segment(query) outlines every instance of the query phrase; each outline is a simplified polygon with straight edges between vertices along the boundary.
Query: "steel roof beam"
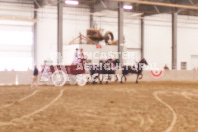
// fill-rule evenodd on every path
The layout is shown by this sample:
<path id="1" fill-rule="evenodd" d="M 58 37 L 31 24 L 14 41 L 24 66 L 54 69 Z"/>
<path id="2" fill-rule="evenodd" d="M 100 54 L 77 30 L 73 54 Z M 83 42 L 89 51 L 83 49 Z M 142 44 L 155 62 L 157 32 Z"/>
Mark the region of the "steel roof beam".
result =
<path id="1" fill-rule="evenodd" d="M 185 5 L 175 4 L 167 3 L 157 2 L 147 1 L 133 0 L 109 0 L 107 1 L 122 2 L 126 2 L 140 4 L 148 5 L 159 6 L 166 7 L 175 8 L 179 8 L 193 10 L 198 10 L 198 6 L 193 6 Z"/>

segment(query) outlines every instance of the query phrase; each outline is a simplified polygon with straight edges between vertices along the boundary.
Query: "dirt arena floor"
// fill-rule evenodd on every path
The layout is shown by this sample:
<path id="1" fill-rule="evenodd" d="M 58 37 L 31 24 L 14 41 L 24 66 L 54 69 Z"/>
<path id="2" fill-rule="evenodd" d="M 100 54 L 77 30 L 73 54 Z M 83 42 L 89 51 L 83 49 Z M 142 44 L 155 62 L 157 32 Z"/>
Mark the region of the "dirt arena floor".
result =
<path id="1" fill-rule="evenodd" d="M 67 85 L 61 88 L 50 86 L 41 86 L 31 89 L 30 86 L 0 86 L 0 132 L 198 132 L 198 83 L 178 82 L 141 82 L 138 84 L 133 83 L 121 84 L 102 84 L 92 85 L 90 84 L 83 87 Z"/>

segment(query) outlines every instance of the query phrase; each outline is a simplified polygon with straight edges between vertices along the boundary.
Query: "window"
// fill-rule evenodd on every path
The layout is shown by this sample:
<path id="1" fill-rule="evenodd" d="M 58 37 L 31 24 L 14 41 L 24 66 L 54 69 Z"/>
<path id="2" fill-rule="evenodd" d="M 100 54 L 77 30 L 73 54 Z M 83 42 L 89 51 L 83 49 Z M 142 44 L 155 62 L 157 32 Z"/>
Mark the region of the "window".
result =
<path id="1" fill-rule="evenodd" d="M 0 41 L 0 45 L 32 45 L 32 32 L 28 31 L 4 31 L 6 30 L 2 31 L 0 29 L 0 37 L 1 37 Z"/>
<path id="2" fill-rule="evenodd" d="M 18 71 L 26 71 L 29 69 L 27 68 L 32 68 L 32 58 L 30 57 L 17 57 L 11 56 L 13 57 L 0 57 L 1 62 L 0 63 L 1 64 L 0 71 L 8 70 L 9 71 L 13 70 Z"/>
<path id="3" fill-rule="evenodd" d="M 0 25 L 0 71 L 8 70 L 8 71 L 12 70 L 19 71 L 26 71 L 29 69 L 27 68 L 32 68 L 32 52 L 33 38 L 32 25 Z"/>

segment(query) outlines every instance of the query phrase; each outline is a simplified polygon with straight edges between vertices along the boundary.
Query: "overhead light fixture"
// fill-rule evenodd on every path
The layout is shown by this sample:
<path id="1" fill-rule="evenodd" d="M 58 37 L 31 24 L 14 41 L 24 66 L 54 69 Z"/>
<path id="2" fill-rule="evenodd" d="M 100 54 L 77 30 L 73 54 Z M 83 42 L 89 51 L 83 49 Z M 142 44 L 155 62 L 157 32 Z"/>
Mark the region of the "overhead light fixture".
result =
<path id="1" fill-rule="evenodd" d="M 78 5 L 80 3 L 78 1 L 72 0 L 65 0 L 65 4 L 74 5 Z"/>
<path id="2" fill-rule="evenodd" d="M 131 5 L 124 5 L 123 8 L 129 10 L 133 9 L 133 6 Z"/>

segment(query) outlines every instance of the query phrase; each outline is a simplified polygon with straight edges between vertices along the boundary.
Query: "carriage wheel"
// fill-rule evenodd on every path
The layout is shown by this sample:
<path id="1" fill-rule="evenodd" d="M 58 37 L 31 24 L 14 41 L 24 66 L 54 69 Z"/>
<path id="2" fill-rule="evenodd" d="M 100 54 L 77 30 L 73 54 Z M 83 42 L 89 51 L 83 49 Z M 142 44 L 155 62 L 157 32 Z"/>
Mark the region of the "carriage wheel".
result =
<path id="1" fill-rule="evenodd" d="M 59 86 L 59 87 L 64 85 L 65 84 L 67 79 L 66 80 L 66 75 L 63 71 L 59 70 L 55 71 L 52 75 L 52 81 L 54 85 L 55 86 Z"/>
<path id="2" fill-rule="evenodd" d="M 76 75 L 69 75 L 69 84 L 72 85 L 76 85 L 77 83 Z"/>
<path id="3" fill-rule="evenodd" d="M 85 75 L 81 74 L 80 74 L 76 76 L 77 80 L 76 78 L 77 83 L 79 86 L 83 86 L 87 84 L 87 77 Z"/>

